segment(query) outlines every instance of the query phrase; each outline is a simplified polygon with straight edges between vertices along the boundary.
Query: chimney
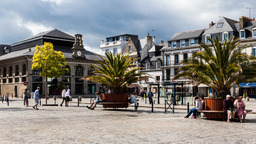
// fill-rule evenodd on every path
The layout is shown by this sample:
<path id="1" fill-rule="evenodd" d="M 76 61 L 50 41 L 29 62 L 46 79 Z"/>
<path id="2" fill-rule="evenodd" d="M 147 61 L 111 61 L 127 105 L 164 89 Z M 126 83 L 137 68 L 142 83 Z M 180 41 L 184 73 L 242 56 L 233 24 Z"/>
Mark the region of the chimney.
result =
<path id="1" fill-rule="evenodd" d="M 239 25 L 240 29 L 243 29 L 245 26 L 247 22 L 252 21 L 254 20 L 245 16 L 241 16 L 239 19 Z"/>
<path id="2" fill-rule="evenodd" d="M 164 40 L 161 40 L 160 44 L 164 44 Z"/>
<path id="3" fill-rule="evenodd" d="M 215 23 L 214 24 L 212 20 L 210 24 L 209 22 L 209 28 L 211 28 Z"/>
<path id="4" fill-rule="evenodd" d="M 101 40 L 101 44 L 105 43 L 104 42 L 104 40 Z"/>
<path id="5" fill-rule="evenodd" d="M 156 39 L 154 35 L 153 38 L 153 43 L 156 43 Z"/>

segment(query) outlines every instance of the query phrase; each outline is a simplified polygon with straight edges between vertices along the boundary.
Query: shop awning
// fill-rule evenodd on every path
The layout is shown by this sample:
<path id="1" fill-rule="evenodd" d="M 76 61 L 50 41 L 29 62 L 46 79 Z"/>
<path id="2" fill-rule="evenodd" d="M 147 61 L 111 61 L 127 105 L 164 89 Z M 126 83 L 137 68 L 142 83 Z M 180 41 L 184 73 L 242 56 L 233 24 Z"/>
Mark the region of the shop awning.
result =
<path id="1" fill-rule="evenodd" d="M 256 87 L 256 82 L 250 82 L 248 83 L 240 83 L 240 87 L 243 88 L 249 88 Z"/>

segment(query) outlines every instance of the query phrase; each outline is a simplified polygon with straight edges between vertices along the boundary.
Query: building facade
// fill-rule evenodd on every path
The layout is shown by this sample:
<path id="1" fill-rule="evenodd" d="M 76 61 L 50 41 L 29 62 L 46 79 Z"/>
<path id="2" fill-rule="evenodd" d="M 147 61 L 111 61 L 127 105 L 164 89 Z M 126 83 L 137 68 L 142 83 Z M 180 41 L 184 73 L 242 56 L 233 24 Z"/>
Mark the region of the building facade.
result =
<path id="1" fill-rule="evenodd" d="M 92 74 L 93 69 L 90 64 L 95 63 L 94 59 L 95 60 L 100 60 L 100 57 L 96 54 L 84 49 L 83 46 L 82 35 L 76 33 L 75 37 L 58 30 L 52 30 L 40 33 L 34 36 L 13 44 L 9 47 L 5 47 L 5 49 L 1 49 L 3 52 L 0 57 L 0 77 L 1 95 L 7 95 L 15 97 L 22 97 L 23 92 L 26 87 L 31 92 L 35 91 L 37 86 L 41 87 L 40 93 L 43 97 L 45 94 L 45 85 L 47 82 L 47 91 L 49 95 L 59 95 L 62 90 L 57 88 L 60 83 L 64 84 L 67 88 L 71 89 L 71 94 L 74 96 L 92 94 L 99 89 L 99 85 L 89 81 L 81 80 L 82 77 L 87 76 Z M 36 49 L 36 45 L 43 45 L 45 41 L 46 42 L 50 42 L 54 45 L 54 50 L 61 51 L 63 52 L 66 59 L 66 66 L 69 70 L 69 72 L 60 77 L 56 78 L 47 78 L 40 76 L 40 70 L 32 70 L 32 60 L 34 53 Z"/>

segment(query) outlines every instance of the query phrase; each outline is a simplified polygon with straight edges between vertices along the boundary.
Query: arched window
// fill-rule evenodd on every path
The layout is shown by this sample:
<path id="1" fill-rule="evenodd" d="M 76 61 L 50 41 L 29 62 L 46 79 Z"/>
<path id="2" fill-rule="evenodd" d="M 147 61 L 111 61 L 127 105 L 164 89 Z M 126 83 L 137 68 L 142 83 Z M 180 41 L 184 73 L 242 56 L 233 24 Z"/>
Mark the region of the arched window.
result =
<path id="1" fill-rule="evenodd" d="M 15 72 L 15 76 L 18 76 L 19 74 L 19 67 L 20 66 L 16 65 Z"/>
<path id="2" fill-rule="evenodd" d="M 92 67 L 91 66 L 88 70 L 88 76 L 90 76 L 94 75 L 94 68 Z"/>
<path id="3" fill-rule="evenodd" d="M 79 66 L 76 67 L 75 76 L 83 76 L 83 67 Z"/>
<path id="4" fill-rule="evenodd" d="M 9 68 L 9 76 L 12 76 L 13 70 L 11 65 Z"/>
<path id="5" fill-rule="evenodd" d="M 65 75 L 63 76 L 70 76 L 70 68 L 67 64 L 65 68 L 69 69 L 68 70 L 68 72 L 63 74 Z"/>
<path id="6" fill-rule="evenodd" d="M 3 77 L 6 77 L 7 71 L 5 66 L 3 72 Z"/>
<path id="7" fill-rule="evenodd" d="M 22 75 L 26 75 L 26 64 L 23 64 L 22 69 Z"/>

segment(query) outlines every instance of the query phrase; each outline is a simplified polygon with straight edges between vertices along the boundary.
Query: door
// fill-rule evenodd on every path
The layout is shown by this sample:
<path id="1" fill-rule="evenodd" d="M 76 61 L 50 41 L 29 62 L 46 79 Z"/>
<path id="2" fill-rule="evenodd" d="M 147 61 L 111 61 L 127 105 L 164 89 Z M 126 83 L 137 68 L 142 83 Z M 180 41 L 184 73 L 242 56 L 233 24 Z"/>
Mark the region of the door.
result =
<path id="1" fill-rule="evenodd" d="M 18 97 L 17 88 L 17 87 L 16 85 L 14 89 L 15 97 Z"/>

